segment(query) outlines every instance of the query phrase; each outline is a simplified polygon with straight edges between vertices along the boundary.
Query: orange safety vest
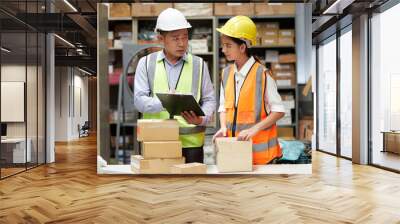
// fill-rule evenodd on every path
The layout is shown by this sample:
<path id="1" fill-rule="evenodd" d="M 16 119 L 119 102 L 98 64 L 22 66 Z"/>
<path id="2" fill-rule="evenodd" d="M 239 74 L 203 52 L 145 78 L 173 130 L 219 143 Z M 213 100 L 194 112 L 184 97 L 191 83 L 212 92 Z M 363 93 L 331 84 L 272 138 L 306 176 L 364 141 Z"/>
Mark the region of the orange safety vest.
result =
<path id="1" fill-rule="evenodd" d="M 235 104 L 235 97 L 236 93 L 235 89 L 236 81 L 235 82 L 234 66 L 230 65 L 223 70 L 222 76 L 222 84 L 224 89 L 225 99 L 226 120 L 229 137 L 235 137 L 243 130 L 250 128 L 259 122 L 265 119 L 268 115 L 264 101 L 264 99 L 267 77 L 266 68 L 259 63 L 255 62 L 246 77 L 244 81 L 239 94 L 237 107 Z M 252 139 L 253 145 L 253 165 L 266 164 L 270 162 L 274 159 L 282 156 L 282 151 L 278 143 L 277 134 L 277 126 L 275 124 L 270 127 L 257 133 Z"/>

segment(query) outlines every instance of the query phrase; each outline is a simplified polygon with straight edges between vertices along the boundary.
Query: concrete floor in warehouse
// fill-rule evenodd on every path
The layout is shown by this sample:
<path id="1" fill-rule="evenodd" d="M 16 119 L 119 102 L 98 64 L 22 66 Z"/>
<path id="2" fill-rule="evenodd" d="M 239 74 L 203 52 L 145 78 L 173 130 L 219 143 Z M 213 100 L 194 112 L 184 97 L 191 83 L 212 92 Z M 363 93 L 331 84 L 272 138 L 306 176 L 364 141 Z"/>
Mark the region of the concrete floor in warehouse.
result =
<path id="1" fill-rule="evenodd" d="M 267 175 L 259 176 L 243 175 L 211 177 L 203 176 L 187 176 L 183 177 L 171 176 L 116 176 L 96 174 L 96 138 L 93 136 L 68 143 L 56 144 L 56 163 L 43 166 L 0 181 L 0 223 L 174 223 L 324 223 L 400 223 L 400 200 L 394 200 L 400 197 L 400 179 L 398 174 L 372 167 L 353 164 L 349 161 L 318 152 L 313 152 L 313 175 Z"/>

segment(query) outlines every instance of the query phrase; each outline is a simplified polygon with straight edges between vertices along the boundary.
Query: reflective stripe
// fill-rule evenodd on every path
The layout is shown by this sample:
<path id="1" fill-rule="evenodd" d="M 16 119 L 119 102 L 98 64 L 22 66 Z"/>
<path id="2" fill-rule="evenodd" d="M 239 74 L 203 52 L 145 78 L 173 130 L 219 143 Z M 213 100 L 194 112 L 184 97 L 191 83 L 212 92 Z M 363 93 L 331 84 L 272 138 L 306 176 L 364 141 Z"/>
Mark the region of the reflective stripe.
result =
<path id="1" fill-rule="evenodd" d="M 157 59 L 159 52 L 156 52 L 149 55 L 150 59 L 149 60 L 148 76 L 148 78 L 147 76 L 150 86 L 151 94 L 153 97 L 154 93 L 154 80 L 156 67 L 157 61 Z"/>
<path id="2" fill-rule="evenodd" d="M 253 152 L 258 152 L 265 151 L 278 145 L 278 141 L 277 138 L 273 138 L 271 139 L 266 143 L 253 144 L 252 148 L 253 150 Z"/>
<path id="3" fill-rule="evenodd" d="M 201 133 L 205 132 L 206 128 L 205 126 L 196 126 L 194 127 L 180 127 L 179 130 L 179 134 L 192 134 Z"/>
<path id="4" fill-rule="evenodd" d="M 198 94 L 199 88 L 199 82 L 201 78 L 200 75 L 201 75 L 201 71 L 199 67 L 201 64 L 201 60 L 199 57 L 195 56 L 192 57 L 193 63 L 193 68 L 192 85 L 192 93 L 193 95 L 196 99 L 198 102 L 199 92 Z"/>
<path id="5" fill-rule="evenodd" d="M 255 114 L 255 122 L 257 122 L 261 121 L 261 109 L 263 97 L 262 96 L 262 78 L 263 70 L 264 70 L 262 65 L 258 65 L 258 67 L 256 73 L 256 78 L 255 101 L 255 106 L 254 110 Z"/>
<path id="6" fill-rule="evenodd" d="M 239 132 L 253 127 L 256 124 L 236 124 L 236 131 L 240 131 Z M 232 126 L 233 124 L 229 122 L 227 122 L 226 125 L 228 130 L 231 130 L 232 128 Z M 272 126 L 270 127 L 262 130 L 265 131 L 269 130 L 273 127 Z"/>
<path id="7" fill-rule="evenodd" d="M 228 66 L 224 68 L 223 73 L 223 84 L 222 82 L 224 90 L 225 92 L 225 87 L 227 83 L 231 67 L 230 69 L 230 67 L 232 66 Z"/>

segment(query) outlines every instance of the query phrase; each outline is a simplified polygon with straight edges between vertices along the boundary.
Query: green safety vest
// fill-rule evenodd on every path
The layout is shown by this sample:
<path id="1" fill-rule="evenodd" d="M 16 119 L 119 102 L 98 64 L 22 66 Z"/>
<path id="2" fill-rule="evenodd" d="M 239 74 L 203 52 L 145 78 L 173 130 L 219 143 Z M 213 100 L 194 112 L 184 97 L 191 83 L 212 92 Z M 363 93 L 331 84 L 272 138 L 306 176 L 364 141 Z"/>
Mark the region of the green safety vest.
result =
<path id="1" fill-rule="evenodd" d="M 175 90 L 177 93 L 188 94 L 192 94 L 199 104 L 201 97 L 201 87 L 203 71 L 203 60 L 199 57 L 190 54 L 186 55 L 189 60 L 185 61 Z M 158 60 L 158 55 L 163 51 L 159 51 L 148 55 L 146 58 L 147 75 L 151 92 L 151 96 L 155 97 L 155 93 L 169 93 L 169 86 L 168 79 L 163 60 Z M 173 116 L 178 122 L 180 126 L 179 130 L 180 138 L 183 148 L 190 148 L 201 147 L 204 145 L 205 133 L 205 127 L 188 124 L 182 116 Z M 159 113 L 143 113 L 143 119 L 169 119 L 170 115 L 166 110 Z"/>

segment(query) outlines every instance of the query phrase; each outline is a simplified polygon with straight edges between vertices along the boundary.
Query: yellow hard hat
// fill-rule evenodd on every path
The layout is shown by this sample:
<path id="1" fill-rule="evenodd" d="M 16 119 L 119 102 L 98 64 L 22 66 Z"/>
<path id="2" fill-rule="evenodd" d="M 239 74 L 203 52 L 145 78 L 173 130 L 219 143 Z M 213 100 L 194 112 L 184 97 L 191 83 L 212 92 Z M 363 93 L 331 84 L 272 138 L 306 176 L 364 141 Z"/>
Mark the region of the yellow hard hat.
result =
<path id="1" fill-rule="evenodd" d="M 256 39 L 257 31 L 255 23 L 248 17 L 246 16 L 235 16 L 227 21 L 221 28 L 217 28 L 217 31 L 225 35 L 235 38 L 242 39 L 250 41 L 250 42 L 252 46 L 256 45 Z"/>

